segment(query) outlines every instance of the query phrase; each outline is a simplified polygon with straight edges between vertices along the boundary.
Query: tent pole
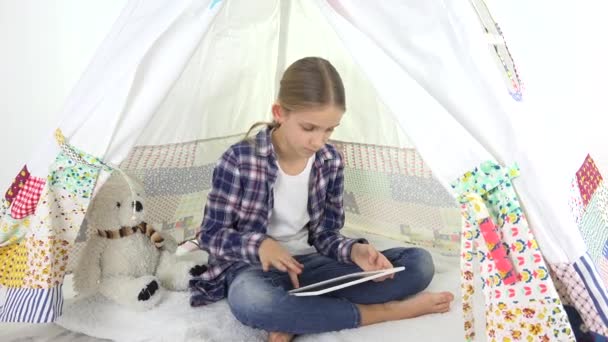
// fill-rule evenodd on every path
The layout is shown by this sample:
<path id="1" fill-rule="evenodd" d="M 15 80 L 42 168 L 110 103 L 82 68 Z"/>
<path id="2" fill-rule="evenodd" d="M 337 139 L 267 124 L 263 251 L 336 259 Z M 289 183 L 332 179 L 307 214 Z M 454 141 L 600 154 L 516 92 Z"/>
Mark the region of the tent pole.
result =
<path id="1" fill-rule="evenodd" d="M 289 26 L 291 7 L 292 0 L 278 0 L 280 8 L 279 29 L 279 38 L 277 56 L 276 66 L 275 85 L 277 85 L 275 89 L 275 100 L 278 96 L 279 85 L 283 72 L 286 67 L 287 42 Z"/>

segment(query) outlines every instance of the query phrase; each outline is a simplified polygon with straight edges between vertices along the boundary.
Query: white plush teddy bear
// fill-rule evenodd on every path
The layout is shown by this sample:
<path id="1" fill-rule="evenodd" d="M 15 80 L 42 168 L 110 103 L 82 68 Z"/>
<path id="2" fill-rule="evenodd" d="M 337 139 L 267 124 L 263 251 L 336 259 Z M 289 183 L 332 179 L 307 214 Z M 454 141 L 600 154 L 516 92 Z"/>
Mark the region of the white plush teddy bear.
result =
<path id="1" fill-rule="evenodd" d="M 143 187 L 130 177 L 128 182 L 124 174 L 115 171 L 94 197 L 88 209 L 86 218 L 91 233 L 74 272 L 74 288 L 79 295 L 86 296 L 99 292 L 109 299 L 119 304 L 137 311 L 148 310 L 161 301 L 164 289 L 181 291 L 187 289 L 190 277 L 199 275 L 207 269 L 204 265 L 205 257 L 203 252 L 195 252 L 187 258 L 175 254 L 177 243 L 171 236 L 154 230 L 144 222 L 144 212 Z"/>

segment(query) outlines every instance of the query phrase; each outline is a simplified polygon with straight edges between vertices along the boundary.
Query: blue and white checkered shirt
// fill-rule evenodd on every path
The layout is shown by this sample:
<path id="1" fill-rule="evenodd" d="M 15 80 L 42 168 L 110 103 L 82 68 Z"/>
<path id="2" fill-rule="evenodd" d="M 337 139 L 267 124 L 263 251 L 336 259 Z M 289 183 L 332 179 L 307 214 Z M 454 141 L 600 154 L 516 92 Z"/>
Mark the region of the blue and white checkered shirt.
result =
<path id="1" fill-rule="evenodd" d="M 227 294 L 226 278 L 228 274 L 248 265 L 260 265 L 258 250 L 263 240 L 267 237 L 266 232 L 274 202 L 273 189 L 277 176 L 278 169 L 269 129 L 264 129 L 250 141 L 242 141 L 232 146 L 222 155 L 213 172 L 212 186 L 205 209 L 204 216 L 198 239 L 201 248 L 209 253 L 209 269 L 200 276 L 194 278 L 189 282 L 192 295 L 190 302 L 192 306 L 201 306 L 225 298 Z M 308 225 L 308 243 L 316 248 L 319 253 L 345 263 L 352 263 L 350 256 L 351 247 L 356 242 L 366 243 L 365 239 L 352 239 L 342 236 L 339 232 L 344 223 L 343 197 L 344 179 L 344 165 L 340 155 L 334 146 L 327 144 L 316 153 L 315 160 L 312 167 L 308 201 L 308 211 L 310 218 Z"/>

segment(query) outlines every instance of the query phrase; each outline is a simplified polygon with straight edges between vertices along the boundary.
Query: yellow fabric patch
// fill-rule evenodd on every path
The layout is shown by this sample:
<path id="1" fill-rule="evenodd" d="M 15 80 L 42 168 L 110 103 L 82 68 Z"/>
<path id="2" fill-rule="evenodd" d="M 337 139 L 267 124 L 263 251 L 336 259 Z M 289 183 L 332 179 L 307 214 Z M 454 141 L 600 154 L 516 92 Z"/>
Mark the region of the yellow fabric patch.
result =
<path id="1" fill-rule="evenodd" d="M 22 287 L 24 283 L 24 279 L 27 267 L 27 250 L 25 244 L 14 244 L 4 247 L 0 247 L 0 285 L 7 287 Z"/>

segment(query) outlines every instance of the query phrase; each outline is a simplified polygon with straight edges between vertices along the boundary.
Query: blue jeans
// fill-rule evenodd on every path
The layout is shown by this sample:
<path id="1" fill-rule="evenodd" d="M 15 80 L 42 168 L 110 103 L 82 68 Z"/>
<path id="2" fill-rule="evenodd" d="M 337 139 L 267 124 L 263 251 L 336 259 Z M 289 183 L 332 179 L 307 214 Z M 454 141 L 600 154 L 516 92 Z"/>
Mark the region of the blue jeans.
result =
<path id="1" fill-rule="evenodd" d="M 394 248 L 382 252 L 395 267 L 405 266 L 405 270 L 395 274 L 394 279 L 387 279 L 381 282 L 370 281 L 318 296 L 300 297 L 292 296 L 286 292 L 293 288 L 288 274 L 275 270 L 265 272 L 258 266 L 249 266 L 228 277 L 228 302 L 234 316 L 245 325 L 264 330 L 297 334 L 308 334 L 326 332 L 358 327 L 362 321 L 357 304 L 373 304 L 402 299 L 424 290 L 432 280 L 434 273 L 434 267 L 431 255 L 426 250 L 418 248 Z M 340 263 L 333 259 L 315 253 L 294 257 L 305 266 L 299 278 L 301 287 L 314 283 L 361 270 L 358 266 Z"/>

